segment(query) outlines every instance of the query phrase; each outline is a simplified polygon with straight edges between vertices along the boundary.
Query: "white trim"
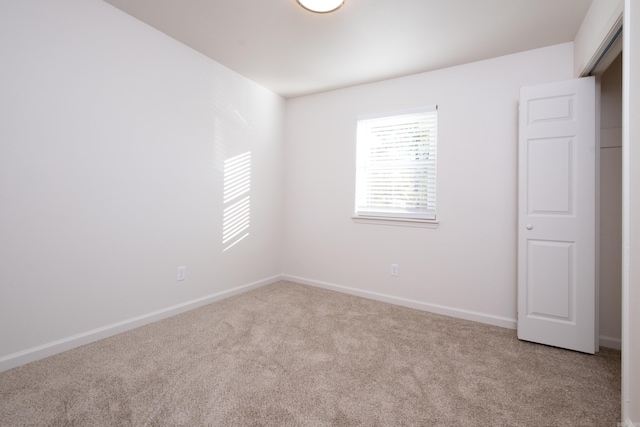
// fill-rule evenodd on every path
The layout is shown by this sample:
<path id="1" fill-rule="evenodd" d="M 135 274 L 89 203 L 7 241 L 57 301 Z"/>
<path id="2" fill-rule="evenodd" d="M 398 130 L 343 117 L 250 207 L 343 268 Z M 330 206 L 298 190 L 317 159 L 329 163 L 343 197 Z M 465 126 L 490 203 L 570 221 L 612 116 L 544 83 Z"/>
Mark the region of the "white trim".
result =
<path id="1" fill-rule="evenodd" d="M 410 227 L 431 228 L 433 229 L 438 228 L 439 221 L 435 220 L 426 220 L 407 218 L 395 218 L 372 216 L 353 215 L 352 218 L 354 222 L 358 223 L 367 224 L 382 225 L 401 226 Z"/>
<path id="2" fill-rule="evenodd" d="M 242 293 L 279 281 L 282 277 L 278 275 L 244 285 L 172 306 L 139 316 L 91 330 L 75 335 L 8 355 L 0 358 L 0 372 L 1 372 L 81 346 L 131 330 L 199 307 Z"/>
<path id="3" fill-rule="evenodd" d="M 621 350 L 621 338 L 619 337 L 613 337 L 601 335 L 599 337 L 599 346 L 617 350 Z"/>
<path id="4" fill-rule="evenodd" d="M 456 318 L 478 322 L 510 329 L 516 329 L 517 321 L 515 318 L 509 318 L 468 310 L 430 303 L 363 290 L 330 283 L 300 277 L 286 274 L 282 274 L 282 279 L 298 283 L 330 290 L 375 300 L 419 310 L 447 316 Z"/>
<path id="5" fill-rule="evenodd" d="M 620 4 L 613 16 L 614 20 L 609 31 L 604 37 L 600 45 L 589 62 L 582 71 L 579 77 L 584 77 L 590 75 L 598 75 L 605 71 L 622 51 L 622 43 L 623 11 L 623 5 Z"/>
<path id="6" fill-rule="evenodd" d="M 630 321 L 631 317 L 630 292 L 631 281 L 630 272 L 630 237 L 631 227 L 630 208 L 631 194 L 630 190 L 631 182 L 631 152 L 630 148 L 632 132 L 631 128 L 633 108 L 637 105 L 631 102 L 633 84 L 637 84 L 638 80 L 632 76 L 638 71 L 634 67 L 638 62 L 637 56 L 638 46 L 633 44 L 640 42 L 640 38 L 634 33 L 639 30 L 631 25 L 637 22 L 640 11 L 636 9 L 632 0 L 624 0 L 623 27 L 623 36 L 622 81 L 623 99 L 622 112 L 623 116 L 622 141 L 622 333 L 621 368 L 621 419 L 625 420 L 627 425 L 634 426 L 630 419 L 632 397 L 630 388 L 631 378 Z M 640 396 L 634 396 L 637 402 Z"/>

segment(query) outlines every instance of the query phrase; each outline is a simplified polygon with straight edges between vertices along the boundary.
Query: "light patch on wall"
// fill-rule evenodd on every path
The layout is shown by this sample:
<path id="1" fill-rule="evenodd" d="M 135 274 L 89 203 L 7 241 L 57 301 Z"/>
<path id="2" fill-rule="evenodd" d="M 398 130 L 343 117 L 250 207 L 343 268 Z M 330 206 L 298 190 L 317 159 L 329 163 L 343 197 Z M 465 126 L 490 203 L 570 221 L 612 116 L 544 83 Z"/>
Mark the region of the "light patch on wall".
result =
<path id="1" fill-rule="evenodd" d="M 250 218 L 250 193 L 251 151 L 239 155 L 224 161 L 223 220 L 223 230 L 222 235 L 223 253 L 250 235 L 249 234 Z"/>

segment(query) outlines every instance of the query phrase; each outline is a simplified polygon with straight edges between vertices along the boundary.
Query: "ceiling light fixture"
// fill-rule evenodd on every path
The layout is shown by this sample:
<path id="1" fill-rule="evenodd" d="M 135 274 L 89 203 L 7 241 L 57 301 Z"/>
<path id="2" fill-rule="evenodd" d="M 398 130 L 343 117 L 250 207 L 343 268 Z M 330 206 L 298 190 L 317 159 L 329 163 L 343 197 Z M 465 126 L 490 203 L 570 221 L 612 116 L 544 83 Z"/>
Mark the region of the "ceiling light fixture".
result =
<path id="1" fill-rule="evenodd" d="M 334 11 L 340 8 L 344 4 L 344 0 L 296 0 L 299 5 L 304 8 L 312 12 L 319 13 L 329 13 Z"/>

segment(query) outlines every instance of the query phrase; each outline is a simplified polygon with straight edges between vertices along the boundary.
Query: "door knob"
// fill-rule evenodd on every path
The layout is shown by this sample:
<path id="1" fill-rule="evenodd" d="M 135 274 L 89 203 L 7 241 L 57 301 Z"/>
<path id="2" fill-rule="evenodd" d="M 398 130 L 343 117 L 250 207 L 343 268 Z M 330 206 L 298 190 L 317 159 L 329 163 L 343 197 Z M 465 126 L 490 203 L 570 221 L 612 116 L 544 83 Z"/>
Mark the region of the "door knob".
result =
<path id="1" fill-rule="evenodd" d="M 527 230 L 532 230 L 533 228 L 534 227 L 530 224 L 527 224 L 526 227 Z"/>

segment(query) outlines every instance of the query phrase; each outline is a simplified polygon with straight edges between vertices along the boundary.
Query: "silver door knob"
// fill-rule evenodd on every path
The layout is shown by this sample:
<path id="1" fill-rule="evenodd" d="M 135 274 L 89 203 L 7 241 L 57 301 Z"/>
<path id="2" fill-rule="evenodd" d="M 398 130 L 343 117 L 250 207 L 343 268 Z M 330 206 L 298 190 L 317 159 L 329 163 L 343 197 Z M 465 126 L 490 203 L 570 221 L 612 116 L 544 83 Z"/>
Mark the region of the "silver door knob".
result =
<path id="1" fill-rule="evenodd" d="M 526 229 L 528 230 L 532 230 L 533 228 L 534 227 L 530 224 L 528 224 L 527 226 L 526 224 Z"/>

